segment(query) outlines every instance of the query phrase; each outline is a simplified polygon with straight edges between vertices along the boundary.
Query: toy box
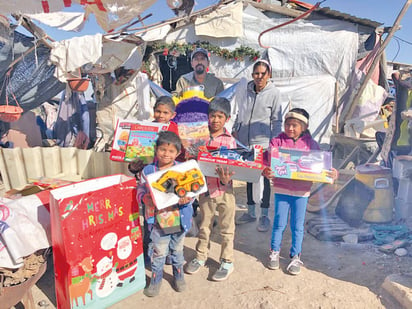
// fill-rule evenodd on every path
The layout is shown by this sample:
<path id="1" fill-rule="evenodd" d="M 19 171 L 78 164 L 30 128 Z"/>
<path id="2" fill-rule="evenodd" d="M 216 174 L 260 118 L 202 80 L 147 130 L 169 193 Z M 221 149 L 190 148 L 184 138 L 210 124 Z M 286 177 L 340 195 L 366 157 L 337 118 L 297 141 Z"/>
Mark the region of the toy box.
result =
<path id="1" fill-rule="evenodd" d="M 87 180 L 61 187 L 50 191 L 50 209 L 56 294 L 57 308 L 71 309 L 78 308 L 106 308 L 140 290 L 145 287 L 145 271 L 143 255 L 142 238 L 136 194 L 136 182 L 134 178 L 119 174 Z"/>
<path id="2" fill-rule="evenodd" d="M 145 164 L 153 162 L 155 141 L 160 130 L 167 130 L 168 126 L 167 124 L 139 121 L 120 120 L 119 118 L 116 128 L 112 148 L 110 155 L 110 159 L 114 161 L 125 161 L 130 162 L 137 158 L 141 159 Z"/>
<path id="3" fill-rule="evenodd" d="M 205 178 L 195 160 L 191 160 L 175 165 L 170 168 L 147 175 L 145 179 L 151 193 L 152 198 L 156 206 L 159 210 L 178 203 L 179 198 L 185 196 L 194 197 L 202 193 L 207 191 L 207 187 Z"/>
<path id="4" fill-rule="evenodd" d="M 292 179 L 328 183 L 333 183 L 333 179 L 326 174 L 332 169 L 332 157 L 331 152 L 321 151 L 304 151 L 293 149 L 273 148 L 271 152 L 271 167 L 275 177 Z"/>
<path id="5" fill-rule="evenodd" d="M 192 158 L 196 158 L 198 151 L 199 147 L 206 144 L 209 139 L 209 130 L 207 121 L 198 121 L 196 122 L 182 122 L 178 123 L 178 127 L 179 137 L 181 138 L 183 147 L 186 149 L 188 156 Z"/>
<path id="6" fill-rule="evenodd" d="M 197 160 L 201 170 L 205 176 L 217 177 L 217 174 L 215 170 L 218 165 L 228 166 L 230 171 L 235 173 L 232 177 L 232 179 L 250 182 L 258 182 L 264 167 L 263 164 L 263 151 L 262 146 L 256 145 L 248 149 L 227 149 L 226 147 L 216 148 L 207 147 L 199 152 Z"/>

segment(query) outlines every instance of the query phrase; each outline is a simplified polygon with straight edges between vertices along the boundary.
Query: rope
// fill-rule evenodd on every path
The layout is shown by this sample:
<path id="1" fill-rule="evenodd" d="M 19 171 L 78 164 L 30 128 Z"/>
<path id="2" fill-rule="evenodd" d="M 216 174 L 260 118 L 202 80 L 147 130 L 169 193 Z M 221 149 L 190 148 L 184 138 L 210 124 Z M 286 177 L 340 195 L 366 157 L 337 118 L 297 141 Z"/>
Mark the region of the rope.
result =
<path id="1" fill-rule="evenodd" d="M 324 1 L 318 2 L 309 10 L 297 17 L 292 19 L 292 20 L 286 22 L 275 26 L 268 29 L 260 33 L 258 38 L 258 42 L 261 48 L 270 48 L 270 46 L 264 46 L 261 42 L 261 38 L 263 35 L 264 34 L 268 32 L 287 25 L 292 23 L 306 16 L 310 15 L 313 11 L 319 7 L 322 2 L 326 1 L 327 0 L 322 0 Z"/>

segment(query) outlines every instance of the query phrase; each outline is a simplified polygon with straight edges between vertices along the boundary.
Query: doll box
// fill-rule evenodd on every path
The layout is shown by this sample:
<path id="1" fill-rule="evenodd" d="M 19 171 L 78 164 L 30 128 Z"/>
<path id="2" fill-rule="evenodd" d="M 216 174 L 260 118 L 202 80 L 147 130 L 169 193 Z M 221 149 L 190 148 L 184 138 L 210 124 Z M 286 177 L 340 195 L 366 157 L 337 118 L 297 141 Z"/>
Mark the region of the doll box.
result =
<path id="1" fill-rule="evenodd" d="M 204 175 L 211 177 L 217 177 L 216 167 L 219 166 L 229 167 L 229 170 L 234 173 L 231 179 L 249 182 L 258 182 L 260 178 L 263 168 L 263 151 L 262 146 L 256 145 L 248 149 L 227 149 L 226 147 L 216 148 L 207 147 L 204 151 L 199 151 L 198 158 L 198 163 Z"/>
<path id="2" fill-rule="evenodd" d="M 273 148 L 271 152 L 271 168 L 274 173 L 274 177 L 300 180 L 327 183 L 333 183 L 333 178 L 328 176 L 328 172 L 332 170 L 332 156 L 331 152 L 313 150 L 311 151 L 305 151 L 293 149 Z"/>

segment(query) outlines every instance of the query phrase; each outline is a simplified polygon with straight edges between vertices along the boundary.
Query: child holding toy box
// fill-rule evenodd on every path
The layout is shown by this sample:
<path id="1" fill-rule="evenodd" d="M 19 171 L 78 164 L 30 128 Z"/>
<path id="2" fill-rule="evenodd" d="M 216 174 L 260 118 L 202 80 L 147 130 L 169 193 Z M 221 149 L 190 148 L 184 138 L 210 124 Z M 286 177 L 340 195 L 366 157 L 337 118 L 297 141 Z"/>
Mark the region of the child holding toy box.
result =
<path id="1" fill-rule="evenodd" d="M 161 284 L 163 276 L 163 268 L 168 254 L 170 254 L 173 271 L 174 280 L 173 284 L 175 291 L 182 292 L 186 286 L 184 278 L 183 269 L 184 260 L 183 251 L 184 241 L 186 232 L 191 228 L 193 211 L 192 204 L 192 198 L 186 197 L 180 198 L 178 204 L 170 207 L 165 208 L 159 211 L 155 207 L 148 187 L 144 180 L 144 176 L 160 170 L 166 169 L 176 164 L 175 160 L 180 152 L 182 146 L 181 141 L 177 134 L 169 131 L 163 131 L 159 133 L 155 148 L 155 159 L 153 163 L 145 166 L 142 172 L 142 178 L 137 190 L 137 201 L 145 211 L 145 217 L 150 235 L 150 240 L 149 249 L 151 260 L 152 275 L 150 285 L 144 290 L 144 294 L 149 297 L 153 297 L 159 294 Z M 165 218 L 173 218 L 173 216 L 180 217 L 180 220 L 165 220 Z M 181 221 L 178 227 L 173 223 Z"/>
<path id="2" fill-rule="evenodd" d="M 311 188 L 312 182 L 308 181 L 287 179 L 283 178 L 273 178 L 273 171 L 267 166 L 262 173 L 268 179 L 273 179 L 274 193 L 274 204 L 275 208 L 274 221 L 272 230 L 271 249 L 268 266 L 269 269 L 279 269 L 279 257 L 283 233 L 288 222 L 289 211 L 290 213 L 290 226 L 292 238 L 292 242 L 289 255 L 291 260 L 286 270 L 293 275 L 299 274 L 302 263 L 300 259 L 304 232 L 304 223 L 307 203 Z M 320 150 L 318 143 L 312 137 L 308 129 L 309 123 L 309 115 L 306 110 L 299 108 L 294 108 L 285 115 L 284 127 L 284 131 L 270 141 L 268 156 L 269 158 L 272 147 L 280 147 L 292 149 L 307 150 Z M 332 168 L 331 177 L 337 179 L 337 171 Z"/>
<path id="3" fill-rule="evenodd" d="M 199 196 L 199 206 L 201 214 L 201 220 L 196 248 L 196 257 L 186 265 L 185 271 L 189 274 L 195 274 L 204 266 L 208 255 L 210 244 L 210 236 L 214 221 L 215 212 L 218 211 L 218 224 L 222 238 L 220 260 L 220 266 L 211 279 L 215 281 L 221 281 L 226 280 L 233 271 L 234 250 L 235 214 L 235 200 L 231 178 L 232 174 L 228 168 L 218 167 L 216 171 L 219 177 L 207 177 L 208 192 Z M 207 145 L 215 147 L 225 146 L 231 149 L 236 147 L 236 141 L 233 137 L 224 127 L 230 116 L 230 102 L 224 98 L 216 97 L 210 102 L 208 110 L 208 120 L 209 124 L 210 138 Z"/>
<path id="4" fill-rule="evenodd" d="M 153 122 L 160 123 L 164 123 L 169 125 L 167 130 L 178 134 L 178 128 L 176 123 L 170 120 L 176 115 L 175 109 L 175 105 L 171 97 L 167 96 L 159 96 L 156 100 L 154 107 L 153 106 L 154 118 Z M 135 161 L 129 163 L 128 168 L 131 173 L 136 175 L 140 173 L 145 165 L 143 161 L 137 158 Z"/>

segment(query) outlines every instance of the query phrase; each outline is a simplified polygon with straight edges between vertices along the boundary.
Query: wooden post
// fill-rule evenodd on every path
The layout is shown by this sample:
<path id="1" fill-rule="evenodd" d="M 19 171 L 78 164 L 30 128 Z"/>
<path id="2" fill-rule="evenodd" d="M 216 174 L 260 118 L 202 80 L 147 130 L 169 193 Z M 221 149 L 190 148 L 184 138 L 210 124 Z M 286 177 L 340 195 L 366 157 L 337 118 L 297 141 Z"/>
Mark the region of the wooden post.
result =
<path id="1" fill-rule="evenodd" d="M 364 78 L 358 91 L 351 102 L 348 103 L 350 107 L 348 113 L 344 117 L 346 121 L 347 116 L 352 114 L 355 108 L 355 103 L 357 103 L 366 87 L 367 83 L 371 77 L 375 68 L 379 62 L 382 54 L 397 30 L 399 29 L 400 22 L 407 11 L 409 7 L 412 3 L 412 0 L 407 0 L 403 7 L 384 41 L 378 51 L 370 67 L 368 72 Z M 343 127 L 343 122 L 342 125 Z M 339 129 L 340 131 L 340 126 Z"/>

